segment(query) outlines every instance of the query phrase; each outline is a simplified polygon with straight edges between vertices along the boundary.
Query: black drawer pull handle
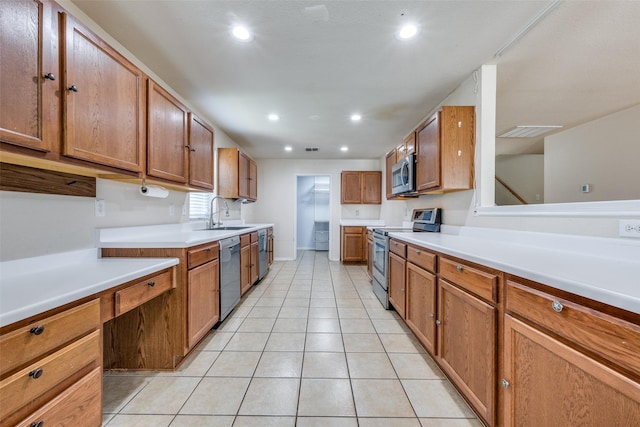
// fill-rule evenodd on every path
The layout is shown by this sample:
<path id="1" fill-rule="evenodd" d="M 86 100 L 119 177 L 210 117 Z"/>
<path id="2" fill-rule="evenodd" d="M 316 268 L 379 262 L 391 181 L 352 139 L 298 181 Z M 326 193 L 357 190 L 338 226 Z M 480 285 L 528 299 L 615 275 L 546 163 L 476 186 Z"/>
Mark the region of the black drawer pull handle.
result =
<path id="1" fill-rule="evenodd" d="M 33 422 L 30 425 L 30 427 L 43 427 L 44 423 L 44 421 L 40 420 L 41 421 Z"/>
<path id="2" fill-rule="evenodd" d="M 206 248 L 207 253 L 208 252 L 211 252 L 212 250 L 212 248 Z"/>
<path id="3" fill-rule="evenodd" d="M 43 369 L 42 368 L 38 368 L 34 370 L 30 372 L 29 371 L 29 376 L 33 378 L 33 379 L 37 379 L 40 378 L 43 373 Z"/>
<path id="4" fill-rule="evenodd" d="M 45 329 L 46 328 L 42 325 L 38 325 L 38 326 L 31 328 L 30 331 L 33 335 L 39 335 L 43 333 Z"/>
<path id="5" fill-rule="evenodd" d="M 149 283 L 148 281 L 148 286 L 150 287 L 154 287 L 155 285 L 155 281 L 150 281 Z"/>
<path id="6" fill-rule="evenodd" d="M 56 78 L 54 74 L 52 73 L 48 73 L 44 75 L 44 78 L 48 79 L 52 81 L 55 81 Z"/>
<path id="7" fill-rule="evenodd" d="M 73 85 L 69 87 L 68 90 L 74 92 L 78 93 L 78 89 L 77 86 Z"/>

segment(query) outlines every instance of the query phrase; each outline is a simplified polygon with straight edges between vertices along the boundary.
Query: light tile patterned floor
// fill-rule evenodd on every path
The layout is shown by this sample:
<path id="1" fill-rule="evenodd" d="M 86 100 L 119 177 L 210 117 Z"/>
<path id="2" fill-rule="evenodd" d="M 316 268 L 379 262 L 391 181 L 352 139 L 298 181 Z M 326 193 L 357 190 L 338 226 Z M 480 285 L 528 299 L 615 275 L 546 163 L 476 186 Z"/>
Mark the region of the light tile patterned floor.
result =
<path id="1" fill-rule="evenodd" d="M 109 427 L 130 426 L 221 426 L 378 427 L 477 427 L 481 424 L 394 311 L 385 311 L 374 295 L 364 267 L 328 261 L 326 252 L 301 251 L 297 261 L 275 263 L 267 276 L 246 295 L 230 316 L 201 343 L 176 372 L 108 373 L 104 374 L 104 424 Z"/>

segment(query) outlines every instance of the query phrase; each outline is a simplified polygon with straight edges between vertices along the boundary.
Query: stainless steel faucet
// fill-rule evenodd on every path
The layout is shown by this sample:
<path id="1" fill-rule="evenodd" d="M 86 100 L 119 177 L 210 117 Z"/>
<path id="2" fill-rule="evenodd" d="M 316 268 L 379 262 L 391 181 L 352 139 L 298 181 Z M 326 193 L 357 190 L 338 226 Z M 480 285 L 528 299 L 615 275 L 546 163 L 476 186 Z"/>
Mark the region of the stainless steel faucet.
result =
<path id="1" fill-rule="evenodd" d="M 221 196 L 214 196 L 211 200 L 210 205 L 210 209 L 209 228 L 213 228 L 217 226 L 221 226 L 224 224 L 220 221 L 219 217 L 220 211 L 224 210 L 226 216 L 229 216 L 229 209 L 228 204 L 225 198 Z M 214 211 L 213 206 L 215 199 L 222 199 L 224 202 L 224 208 Z M 218 215 L 217 219 L 214 223 L 214 215 Z"/>

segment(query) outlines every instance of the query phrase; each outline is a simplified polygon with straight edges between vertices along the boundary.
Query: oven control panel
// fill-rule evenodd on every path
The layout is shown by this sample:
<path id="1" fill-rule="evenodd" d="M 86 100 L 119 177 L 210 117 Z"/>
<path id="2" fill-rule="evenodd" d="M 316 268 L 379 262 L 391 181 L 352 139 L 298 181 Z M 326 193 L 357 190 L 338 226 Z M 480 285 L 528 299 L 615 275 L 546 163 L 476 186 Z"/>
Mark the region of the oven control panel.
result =
<path id="1" fill-rule="evenodd" d="M 412 215 L 413 227 L 413 231 L 421 232 L 439 232 L 441 223 L 442 211 L 440 208 L 428 208 L 424 209 L 414 209 Z"/>

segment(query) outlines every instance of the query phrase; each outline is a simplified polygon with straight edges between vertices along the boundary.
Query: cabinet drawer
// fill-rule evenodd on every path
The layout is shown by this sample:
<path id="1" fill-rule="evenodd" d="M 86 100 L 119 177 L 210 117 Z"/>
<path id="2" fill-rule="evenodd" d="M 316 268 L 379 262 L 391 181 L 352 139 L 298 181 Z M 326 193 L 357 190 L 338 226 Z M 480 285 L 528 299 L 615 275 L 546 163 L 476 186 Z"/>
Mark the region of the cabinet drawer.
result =
<path id="1" fill-rule="evenodd" d="M 251 243 L 258 242 L 258 234 L 257 232 L 253 232 L 251 233 L 250 234 L 250 241 Z"/>
<path id="2" fill-rule="evenodd" d="M 344 234 L 361 234 L 363 231 L 363 227 L 359 226 L 344 226 L 343 229 Z"/>
<path id="3" fill-rule="evenodd" d="M 241 247 L 245 247 L 250 245 L 251 239 L 249 234 L 245 234 L 241 236 L 240 237 L 240 245 Z"/>
<path id="4" fill-rule="evenodd" d="M 102 422 L 102 399 L 102 371 L 99 366 L 85 376 L 24 420 L 16 425 L 20 427 L 28 427 L 41 425 L 46 426 L 99 426 Z"/>
<path id="5" fill-rule="evenodd" d="M 420 267 L 431 272 L 435 273 L 436 269 L 436 255 L 421 248 L 409 245 L 407 248 L 407 260 Z"/>
<path id="6" fill-rule="evenodd" d="M 406 258 L 406 253 L 407 245 L 399 241 L 392 239 L 389 242 L 389 248 L 390 252 L 394 253 L 403 258 Z"/>
<path id="7" fill-rule="evenodd" d="M 188 250 L 187 255 L 187 263 L 189 269 L 196 267 L 219 257 L 219 248 L 218 241 L 210 244 Z"/>
<path id="8" fill-rule="evenodd" d="M 135 283 L 130 286 L 115 293 L 115 315 L 118 316 L 129 311 L 138 306 L 173 288 L 173 280 L 172 269 L 148 278 Z"/>
<path id="9" fill-rule="evenodd" d="M 498 275 L 489 273 L 464 263 L 440 257 L 439 260 L 439 270 L 440 276 L 488 301 L 497 302 L 498 284 Z"/>
<path id="10" fill-rule="evenodd" d="M 0 337 L 0 372 L 1 376 L 37 357 L 47 353 L 94 329 L 98 328 L 100 324 L 100 303 L 97 299 L 30 324 Z"/>
<path id="11" fill-rule="evenodd" d="M 100 359 L 100 330 L 95 331 L 71 344 L 17 372 L 0 382 L 0 419 L 4 419 L 13 412 L 66 379 L 84 367 Z"/>
<path id="12" fill-rule="evenodd" d="M 506 306 L 507 310 L 535 323 L 540 325 L 588 350 L 601 355 L 607 359 L 616 363 L 621 366 L 640 374 L 640 326 L 583 306 L 525 286 L 508 279 L 506 290 Z"/>

